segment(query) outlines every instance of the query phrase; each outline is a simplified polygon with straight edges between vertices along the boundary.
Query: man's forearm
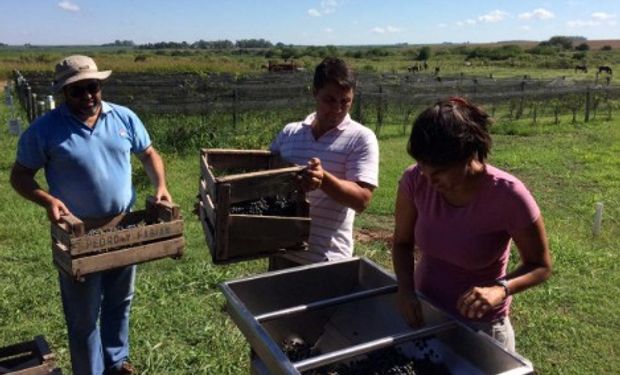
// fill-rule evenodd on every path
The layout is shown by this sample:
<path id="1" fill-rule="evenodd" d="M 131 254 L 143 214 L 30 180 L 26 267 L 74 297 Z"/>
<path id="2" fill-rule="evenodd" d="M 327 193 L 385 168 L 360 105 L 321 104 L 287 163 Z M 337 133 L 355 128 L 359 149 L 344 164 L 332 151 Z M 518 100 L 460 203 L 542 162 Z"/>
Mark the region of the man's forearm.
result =
<path id="1" fill-rule="evenodd" d="M 165 171 L 163 161 L 161 156 L 154 150 L 148 154 L 142 160 L 145 170 L 151 182 L 156 189 L 166 186 Z"/>
<path id="2" fill-rule="evenodd" d="M 342 204 L 353 209 L 359 213 L 363 212 L 369 204 L 372 197 L 372 191 L 368 188 L 364 188 L 357 183 L 352 181 L 337 178 L 325 170 L 321 185 L 321 189 L 329 196 L 333 199 Z"/>
<path id="3" fill-rule="evenodd" d="M 44 207 L 47 207 L 54 198 L 54 197 L 40 187 L 29 170 L 27 174 L 24 170 L 25 168 L 15 165 L 11 173 L 10 182 L 14 190 L 23 197 Z"/>

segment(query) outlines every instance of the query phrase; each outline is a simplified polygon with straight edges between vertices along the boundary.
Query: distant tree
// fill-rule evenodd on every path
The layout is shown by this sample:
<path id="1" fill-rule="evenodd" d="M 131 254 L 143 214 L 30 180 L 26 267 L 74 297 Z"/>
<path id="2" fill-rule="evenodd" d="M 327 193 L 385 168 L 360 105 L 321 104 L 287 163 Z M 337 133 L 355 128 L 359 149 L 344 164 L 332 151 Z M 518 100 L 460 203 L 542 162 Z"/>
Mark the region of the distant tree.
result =
<path id="1" fill-rule="evenodd" d="M 552 36 L 548 41 L 539 43 L 539 46 L 546 46 L 550 45 L 559 47 L 563 49 L 568 50 L 572 49 L 574 42 L 582 42 L 588 39 L 584 37 L 580 36 Z"/>
<path id="2" fill-rule="evenodd" d="M 576 52 L 578 53 L 574 53 L 572 57 L 575 60 L 580 60 L 580 61 L 585 59 L 586 57 L 586 53 L 584 52 Z"/>
<path id="3" fill-rule="evenodd" d="M 0 42 L 0 47 L 6 47 L 9 45 L 1 42 Z"/>
<path id="4" fill-rule="evenodd" d="M 558 54 L 560 50 L 560 47 L 554 46 L 550 44 L 547 42 L 542 42 L 537 45 L 537 46 L 527 50 L 527 53 L 534 55 L 554 56 Z"/>
<path id="5" fill-rule="evenodd" d="M 477 47 L 471 50 L 467 55 L 466 59 L 480 58 L 492 60 L 505 60 L 517 57 L 523 53 L 523 49 L 517 45 L 505 45 L 496 48 L 482 47 Z"/>
<path id="6" fill-rule="evenodd" d="M 271 42 L 261 38 L 262 39 L 247 39 L 237 40 L 235 44 L 236 48 L 271 48 L 274 46 Z"/>
<path id="7" fill-rule="evenodd" d="M 202 39 L 198 41 L 191 44 L 191 48 L 198 49 L 230 49 L 234 48 L 234 44 L 231 40 L 226 40 L 206 41 Z"/>
<path id="8" fill-rule="evenodd" d="M 346 52 L 345 52 L 344 56 L 348 58 L 353 58 L 358 59 L 363 57 L 363 52 L 359 50 L 351 50 Z"/>
<path id="9" fill-rule="evenodd" d="M 605 45 L 600 49 L 603 51 L 611 51 L 612 49 L 613 48 L 609 45 Z"/>
<path id="10" fill-rule="evenodd" d="M 586 43 L 582 43 L 575 47 L 575 50 L 580 51 L 588 51 L 590 50 L 590 46 Z"/>
<path id="11" fill-rule="evenodd" d="M 431 56 L 431 49 L 429 46 L 425 46 L 421 48 L 417 55 L 416 60 L 420 61 L 424 61 L 428 60 Z"/>
<path id="12" fill-rule="evenodd" d="M 299 52 L 296 48 L 292 47 L 284 47 L 280 48 L 277 48 L 281 50 L 280 56 L 284 59 L 295 58 L 299 57 Z"/>

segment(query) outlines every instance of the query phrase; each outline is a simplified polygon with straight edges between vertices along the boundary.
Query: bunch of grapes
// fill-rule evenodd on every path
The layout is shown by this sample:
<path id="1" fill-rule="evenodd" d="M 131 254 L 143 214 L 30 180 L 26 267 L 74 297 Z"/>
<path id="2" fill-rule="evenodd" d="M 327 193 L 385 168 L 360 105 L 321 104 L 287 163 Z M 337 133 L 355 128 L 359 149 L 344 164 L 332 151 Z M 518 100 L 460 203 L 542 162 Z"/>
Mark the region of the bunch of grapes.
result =
<path id="1" fill-rule="evenodd" d="M 263 197 L 259 199 L 241 202 L 230 206 L 230 213 L 233 214 L 261 215 L 268 216 L 295 216 L 297 205 L 296 201 L 289 196 L 277 195 L 272 197 Z"/>
<path id="2" fill-rule="evenodd" d="M 448 375 L 451 373 L 445 364 L 437 363 L 438 356 L 433 353 L 432 349 L 428 350 L 422 359 L 413 359 L 403 354 L 400 348 L 389 347 L 369 353 L 362 359 L 349 362 L 349 364 L 335 364 L 304 372 L 304 375 L 348 375 L 361 374 L 384 375 L 413 375 L 417 374 Z M 428 349 L 426 340 L 422 339 L 415 343 L 418 349 L 424 350 Z"/>

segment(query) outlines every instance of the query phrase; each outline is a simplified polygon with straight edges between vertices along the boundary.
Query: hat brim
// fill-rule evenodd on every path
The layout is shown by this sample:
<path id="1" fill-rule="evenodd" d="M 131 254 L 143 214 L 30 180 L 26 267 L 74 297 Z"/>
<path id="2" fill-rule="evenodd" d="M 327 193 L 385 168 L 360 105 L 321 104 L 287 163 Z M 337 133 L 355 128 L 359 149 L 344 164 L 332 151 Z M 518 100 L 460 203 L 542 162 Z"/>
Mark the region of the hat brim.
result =
<path id="1" fill-rule="evenodd" d="M 83 80 L 95 79 L 100 80 L 105 80 L 111 75 L 112 71 L 108 70 L 109 71 L 91 72 L 85 72 L 74 75 L 62 80 L 53 83 L 52 89 L 53 93 L 57 93 L 65 86 L 72 83 Z"/>

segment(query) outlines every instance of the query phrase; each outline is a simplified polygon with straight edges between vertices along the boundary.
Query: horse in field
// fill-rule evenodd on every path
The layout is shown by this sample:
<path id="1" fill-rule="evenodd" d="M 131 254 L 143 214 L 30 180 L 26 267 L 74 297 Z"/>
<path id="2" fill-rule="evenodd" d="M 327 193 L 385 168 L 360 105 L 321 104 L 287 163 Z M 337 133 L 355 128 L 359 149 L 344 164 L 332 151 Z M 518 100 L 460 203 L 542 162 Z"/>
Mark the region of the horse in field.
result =
<path id="1" fill-rule="evenodd" d="M 598 69 L 598 73 L 603 73 L 603 72 L 607 73 L 611 75 L 612 74 L 612 70 L 611 67 L 607 66 L 599 66 Z"/>
<path id="2" fill-rule="evenodd" d="M 413 73 L 417 72 L 421 70 L 420 66 L 416 64 L 417 65 L 413 65 L 407 68 L 408 71 Z"/>
<path id="3" fill-rule="evenodd" d="M 584 63 L 584 65 L 576 65 L 575 68 L 575 72 L 582 71 L 582 72 L 587 73 L 588 69 L 587 71 L 587 67 Z"/>

